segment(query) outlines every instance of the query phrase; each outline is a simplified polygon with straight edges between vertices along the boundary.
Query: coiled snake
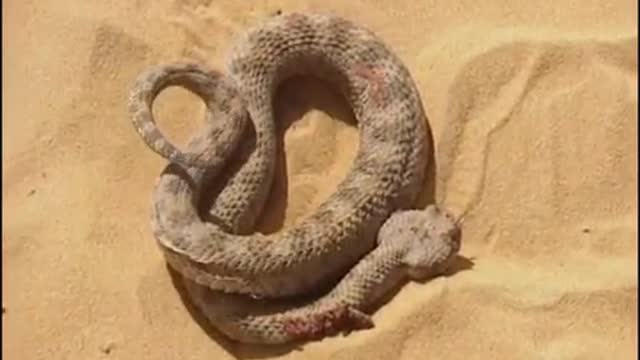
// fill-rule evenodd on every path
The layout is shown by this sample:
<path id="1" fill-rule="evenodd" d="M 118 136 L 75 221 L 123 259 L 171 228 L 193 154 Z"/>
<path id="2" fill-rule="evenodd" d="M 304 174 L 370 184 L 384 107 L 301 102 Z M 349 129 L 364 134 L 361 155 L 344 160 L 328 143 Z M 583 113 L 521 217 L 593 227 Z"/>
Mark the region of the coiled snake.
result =
<path id="1" fill-rule="evenodd" d="M 154 192 L 152 224 L 154 235 L 170 266 L 193 283 L 187 288 L 194 303 L 220 330 L 233 339 L 253 343 L 278 343 L 315 338 L 341 330 L 369 327 L 373 325 L 365 311 L 392 286 L 407 277 L 418 279 L 434 276 L 444 271 L 460 248 L 460 227 L 450 214 L 431 204 L 425 210 L 411 210 L 423 184 L 429 149 L 426 116 L 417 89 L 406 67 L 372 32 L 342 18 L 325 14 L 290 13 L 271 17 L 248 31 L 239 39 L 229 58 L 227 76 L 194 64 L 172 64 L 153 67 L 139 76 L 130 94 L 129 107 L 136 130 L 150 148 L 171 161 L 159 177 Z M 276 127 L 272 105 L 274 95 L 282 81 L 298 73 L 318 76 L 340 89 L 353 110 L 360 134 L 359 149 L 351 169 L 332 195 L 310 216 L 292 228 L 270 235 L 250 232 L 270 192 L 276 158 Z M 172 85 L 185 86 L 206 101 L 210 123 L 192 139 L 184 151 L 170 143 L 156 126 L 151 109 L 153 101 L 161 90 Z M 230 157 L 248 135 L 252 126 L 254 143 L 246 160 L 230 178 L 211 206 L 210 214 L 214 221 L 203 221 L 197 210 L 203 189 L 220 176 Z M 310 303 L 286 306 L 274 305 L 293 296 L 314 293 L 338 282 L 331 290 Z"/>

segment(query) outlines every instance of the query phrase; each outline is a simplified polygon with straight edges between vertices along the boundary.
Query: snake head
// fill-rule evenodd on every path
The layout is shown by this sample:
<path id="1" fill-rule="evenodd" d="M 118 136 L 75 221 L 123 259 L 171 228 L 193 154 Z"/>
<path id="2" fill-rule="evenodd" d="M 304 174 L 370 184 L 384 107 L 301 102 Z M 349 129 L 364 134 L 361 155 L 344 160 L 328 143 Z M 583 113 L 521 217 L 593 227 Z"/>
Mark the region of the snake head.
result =
<path id="1" fill-rule="evenodd" d="M 402 261 L 410 278 L 416 280 L 423 280 L 445 273 L 460 248 L 461 229 L 459 224 L 450 213 L 440 209 L 435 205 L 429 205 L 425 210 L 408 210 L 395 212 L 383 225 L 379 234 L 378 241 L 380 245 L 389 246 L 400 246 L 402 250 Z"/>

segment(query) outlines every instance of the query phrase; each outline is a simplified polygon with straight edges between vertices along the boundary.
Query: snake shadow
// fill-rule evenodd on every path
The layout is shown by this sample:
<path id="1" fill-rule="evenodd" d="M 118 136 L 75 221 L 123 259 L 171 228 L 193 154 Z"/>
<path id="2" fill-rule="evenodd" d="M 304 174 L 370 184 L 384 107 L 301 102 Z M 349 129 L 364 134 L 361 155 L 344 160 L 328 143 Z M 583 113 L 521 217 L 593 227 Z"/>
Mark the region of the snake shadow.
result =
<path id="1" fill-rule="evenodd" d="M 312 110 L 318 110 L 323 112 L 333 119 L 354 127 L 358 126 L 354 115 L 346 101 L 340 94 L 332 90 L 329 84 L 317 78 L 309 76 L 294 76 L 282 82 L 276 94 L 273 105 L 277 131 L 276 139 L 277 143 L 277 157 L 272 186 L 260 218 L 256 221 L 255 230 L 267 234 L 275 233 L 283 228 L 285 221 L 285 215 L 288 204 L 288 187 L 287 159 L 285 145 L 285 134 L 294 123 L 299 120 L 308 112 Z M 255 144 L 255 132 L 252 127 L 245 140 L 241 143 L 240 148 L 230 159 L 229 164 L 221 176 L 212 183 L 205 191 L 202 203 L 198 206 L 204 221 L 214 221 L 207 213 L 212 201 L 222 190 L 231 177 L 239 170 L 240 165 L 245 163 Z"/>
<path id="2" fill-rule="evenodd" d="M 354 115 L 346 100 L 341 94 L 334 90 L 330 84 L 316 77 L 306 76 L 295 76 L 285 81 L 279 88 L 274 100 L 274 111 L 277 128 L 277 157 L 274 178 L 270 193 L 260 217 L 255 224 L 255 230 L 267 234 L 275 233 L 283 228 L 288 201 L 288 188 L 287 159 L 284 139 L 284 135 L 293 124 L 311 110 L 318 110 L 323 112 L 333 119 L 357 128 L 357 123 Z M 216 196 L 225 186 L 227 182 L 239 168 L 240 164 L 245 163 L 255 143 L 255 133 L 252 128 L 246 142 L 241 143 L 241 149 L 230 159 L 230 163 L 221 176 L 212 183 L 205 191 L 202 202 L 199 206 L 199 211 L 204 221 L 213 221 L 207 210 Z M 415 207 L 422 208 L 435 201 L 436 167 L 435 149 L 431 129 L 427 122 L 428 160 L 422 192 L 416 201 Z"/>
<path id="3" fill-rule="evenodd" d="M 274 183 L 273 201 L 283 206 L 276 211 L 280 216 L 272 223 L 262 223 L 264 227 L 275 226 L 281 228 L 284 221 L 284 209 L 286 205 L 287 180 L 286 168 L 286 152 L 284 146 L 284 133 L 298 120 L 305 114 L 311 110 L 318 110 L 323 112 L 333 119 L 340 121 L 352 127 L 357 127 L 357 121 L 347 101 L 331 84 L 316 77 L 304 75 L 305 76 L 295 76 L 285 81 L 279 88 L 274 101 L 274 110 L 278 128 L 278 147 L 279 151 L 278 166 Z M 437 167 L 435 155 L 435 149 L 433 137 L 429 124 L 427 122 L 427 131 L 428 147 L 427 151 L 428 160 L 422 192 L 415 205 L 420 209 L 435 201 L 435 175 Z M 278 231 L 276 229 L 268 228 L 264 230 Z M 279 181 L 286 182 L 278 186 Z"/>
<path id="4" fill-rule="evenodd" d="M 257 230 L 267 233 L 278 232 L 284 225 L 288 188 L 286 154 L 284 146 L 284 133 L 306 113 L 313 109 L 325 112 L 331 118 L 345 123 L 350 126 L 357 126 L 355 118 L 348 104 L 342 95 L 333 90 L 329 84 L 317 78 L 308 76 L 296 76 L 284 82 L 280 87 L 274 101 L 275 117 L 278 123 L 278 153 L 277 166 L 271 193 L 261 219 L 257 222 Z M 211 339 L 223 347 L 229 354 L 239 359 L 254 359 L 271 358 L 300 350 L 306 342 L 293 343 L 282 345 L 250 345 L 237 342 L 228 338 L 214 327 L 190 300 L 182 277 L 167 265 L 174 286 L 186 308 L 194 320 Z M 436 170 L 437 166 L 434 154 L 434 144 L 431 129 L 427 125 L 429 143 L 428 162 L 423 190 L 415 204 L 416 208 L 423 208 L 435 201 Z M 458 255 L 450 269 L 443 276 L 450 276 L 460 271 L 471 269 L 473 265 L 473 260 Z M 373 313 L 393 299 L 407 281 L 405 281 L 389 291 L 369 312 Z"/>
<path id="5" fill-rule="evenodd" d="M 285 214 L 288 203 L 288 191 L 287 154 L 285 146 L 285 133 L 299 120 L 307 113 L 312 110 L 317 110 L 323 112 L 332 119 L 353 127 L 357 126 L 354 114 L 345 99 L 340 94 L 333 90 L 329 84 L 315 77 L 309 76 L 295 76 L 284 81 L 277 91 L 273 105 L 277 128 L 277 137 L 278 155 L 274 181 L 270 195 L 262 215 L 256 225 L 256 229 L 266 234 L 275 233 L 283 228 L 285 220 Z"/>
<path id="6" fill-rule="evenodd" d="M 288 201 L 288 188 L 287 159 L 284 139 L 284 135 L 295 122 L 299 120 L 308 112 L 312 110 L 317 110 L 325 113 L 332 119 L 353 127 L 357 127 L 356 119 L 346 99 L 327 82 L 316 77 L 306 76 L 295 76 L 283 82 L 274 99 L 274 111 L 277 128 L 277 158 L 273 184 L 268 198 L 261 216 L 257 221 L 255 230 L 267 234 L 275 233 L 283 228 Z M 417 200 L 415 206 L 420 209 L 435 201 L 435 170 L 437 166 L 435 156 L 435 148 L 430 127 L 427 123 L 428 155 L 428 165 L 426 169 L 425 181 L 422 187 L 423 191 Z M 248 148 L 232 160 L 232 167 L 245 162 L 251 147 L 251 139 L 247 143 Z M 224 181 L 220 181 L 218 185 L 210 188 L 213 193 L 218 192 L 225 186 Z M 227 174 L 233 173 L 236 169 L 231 168 Z M 212 199 L 214 195 L 209 195 L 205 198 Z M 204 203 L 204 209 L 209 204 Z M 252 136 L 256 135 L 252 130 Z M 358 147 L 357 143 L 352 145 Z"/>

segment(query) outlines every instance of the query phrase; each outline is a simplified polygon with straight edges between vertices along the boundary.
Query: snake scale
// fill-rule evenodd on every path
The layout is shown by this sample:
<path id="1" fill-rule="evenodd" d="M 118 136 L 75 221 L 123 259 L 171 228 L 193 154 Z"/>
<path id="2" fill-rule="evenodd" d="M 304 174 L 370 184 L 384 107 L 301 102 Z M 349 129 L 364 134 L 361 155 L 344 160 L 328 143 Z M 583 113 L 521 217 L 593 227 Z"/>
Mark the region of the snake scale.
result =
<path id="1" fill-rule="evenodd" d="M 459 250 L 461 233 L 459 223 L 447 212 L 432 204 L 421 210 L 412 208 L 423 186 L 430 148 L 427 119 L 416 86 L 404 64 L 374 33 L 341 17 L 320 13 L 290 13 L 271 16 L 242 34 L 232 49 L 224 74 L 190 62 L 154 66 L 140 74 L 130 92 L 129 107 L 135 129 L 151 149 L 170 161 L 158 179 L 153 193 L 152 232 L 168 264 L 185 278 L 187 293 L 199 310 L 225 335 L 240 342 L 274 344 L 319 338 L 342 331 L 372 327 L 372 321 L 366 311 L 390 289 L 404 279 L 424 279 L 443 273 Z M 273 100 L 281 82 L 295 75 L 317 76 L 341 91 L 354 113 L 360 134 L 358 151 L 350 170 L 334 192 L 310 216 L 290 228 L 268 236 L 252 230 L 267 200 L 273 180 L 277 147 Z M 167 86 L 183 86 L 201 97 L 207 106 L 207 125 L 190 140 L 184 151 L 171 143 L 157 126 L 152 113 L 153 100 Z M 222 190 L 211 199 L 206 221 L 199 208 L 208 187 L 224 178 Z M 245 151 L 245 161 L 232 172 L 228 171 L 233 155 Z M 308 294 L 321 294 L 301 304 L 292 300 Z"/>

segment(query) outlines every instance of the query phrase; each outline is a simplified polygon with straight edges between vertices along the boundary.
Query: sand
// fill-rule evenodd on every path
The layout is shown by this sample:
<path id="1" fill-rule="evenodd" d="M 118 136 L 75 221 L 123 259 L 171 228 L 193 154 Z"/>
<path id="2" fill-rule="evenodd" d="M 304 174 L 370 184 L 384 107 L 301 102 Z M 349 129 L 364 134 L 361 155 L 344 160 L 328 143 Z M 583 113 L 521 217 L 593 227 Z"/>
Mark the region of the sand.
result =
<path id="1" fill-rule="evenodd" d="M 631 359 L 637 357 L 637 97 L 637 2 L 621 0 L 555 1 L 415 1 L 379 2 L 324 0 L 248 2 L 229 1 L 143 1 L 100 2 L 70 0 L 53 2 L 3 1 L 3 219 L 2 248 L 3 354 L 8 359 L 211 359 L 282 357 L 288 359 Z M 275 10 L 330 9 L 374 29 L 403 58 L 418 84 L 433 130 L 436 160 L 421 203 L 434 199 L 465 219 L 461 257 L 454 274 L 422 284 L 409 283 L 374 314 L 375 329 L 329 338 L 299 347 L 252 347 L 229 342 L 193 316 L 177 292 L 149 229 L 151 186 L 166 162 L 146 148 L 131 126 L 125 100 L 134 77 L 148 65 L 189 58 L 220 67 L 234 34 Z M 285 84 L 278 102 L 284 149 L 273 195 L 258 230 L 278 233 L 311 213 L 330 194 L 347 171 L 356 152 L 358 135 L 344 101 L 318 80 L 298 79 Z M 163 128 L 181 145 L 202 123 L 203 103 L 184 90 L 172 88 L 161 94 L 155 109 Z"/>

